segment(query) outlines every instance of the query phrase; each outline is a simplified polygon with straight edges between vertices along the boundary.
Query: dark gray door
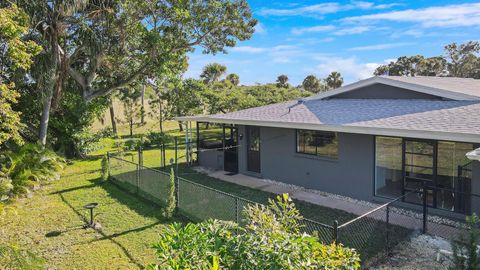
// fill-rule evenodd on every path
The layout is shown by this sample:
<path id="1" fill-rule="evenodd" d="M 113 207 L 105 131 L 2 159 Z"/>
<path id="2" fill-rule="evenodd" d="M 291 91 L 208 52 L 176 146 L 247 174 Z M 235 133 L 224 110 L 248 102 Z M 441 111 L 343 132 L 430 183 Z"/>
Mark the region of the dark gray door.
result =
<path id="1" fill-rule="evenodd" d="M 247 170 L 253 172 L 260 173 L 261 171 L 260 160 L 260 128 L 255 126 L 247 126 L 247 162 Z"/>

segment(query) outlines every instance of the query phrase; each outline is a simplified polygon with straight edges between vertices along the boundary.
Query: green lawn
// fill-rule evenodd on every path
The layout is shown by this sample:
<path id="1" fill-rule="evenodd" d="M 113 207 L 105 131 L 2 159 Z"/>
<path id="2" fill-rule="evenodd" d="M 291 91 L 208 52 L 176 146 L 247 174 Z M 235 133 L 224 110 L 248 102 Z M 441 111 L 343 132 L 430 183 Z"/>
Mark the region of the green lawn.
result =
<path id="1" fill-rule="evenodd" d="M 16 210 L 16 215 L 10 214 L 0 219 L 0 243 L 10 243 L 31 251 L 45 260 L 48 269 L 138 269 L 142 268 L 148 263 L 155 262 L 155 255 L 150 246 L 170 221 L 163 220 L 160 215 L 161 211 L 158 206 L 130 195 L 109 182 L 100 182 L 98 170 L 100 165 L 99 160 L 77 161 L 65 169 L 62 179 L 51 184 L 36 192 L 33 197 L 19 200 L 12 205 Z M 82 206 L 90 202 L 99 202 L 95 219 L 102 225 L 102 232 L 81 228 L 89 214 Z"/>
<path id="2" fill-rule="evenodd" d="M 107 139 L 102 140 L 103 148 L 92 154 L 90 159 L 75 162 L 66 168 L 61 179 L 35 192 L 32 198 L 21 199 L 11 205 L 17 211 L 16 215 L 3 216 L 0 222 L 0 242 L 13 244 L 34 253 L 45 260 L 47 268 L 60 269 L 138 269 L 155 260 L 154 251 L 150 248 L 169 222 L 160 217 L 161 210 L 159 206 L 147 200 L 136 196 L 125 190 L 136 191 L 131 185 L 119 185 L 111 181 L 103 182 L 99 180 L 100 159 L 107 151 L 114 152 L 118 150 L 114 148 L 115 139 Z M 180 187 L 182 212 L 191 217 L 227 217 L 231 219 L 235 217 L 235 203 L 227 196 L 190 184 L 186 184 Z M 179 146 L 179 176 L 195 183 L 259 203 L 267 203 L 268 198 L 274 198 L 274 194 L 222 181 L 197 172 L 184 165 L 184 146 Z M 363 261 L 383 250 L 384 238 L 382 232 L 385 223 L 367 219 L 369 224 L 367 228 L 355 228 L 355 232 L 362 231 L 358 238 L 353 233 L 340 238 L 352 242 L 367 240 L 368 246 L 360 249 Z M 300 201 L 295 202 L 304 217 L 330 225 L 336 220 L 341 224 L 355 217 L 353 214 Z M 159 177 L 158 173 L 147 171 L 143 174 L 143 196 L 158 202 L 155 197 L 155 190 L 164 189 L 168 177 Z M 90 202 L 99 202 L 95 218 L 102 226 L 102 232 L 81 228 L 89 214 L 82 206 Z M 144 151 L 144 166 L 160 169 L 160 150 L 153 148 Z M 124 174 L 126 179 L 135 179 L 135 164 L 128 164 L 116 169 L 118 174 Z M 126 152 L 121 158 L 137 163 L 139 158 L 136 152 Z M 168 148 L 166 154 L 167 161 L 175 156 L 174 148 Z M 404 237 L 410 232 L 399 228 L 393 228 L 399 236 Z M 183 142 L 184 138 L 178 130 L 173 129 L 168 133 L 180 136 L 179 141 Z M 187 222 L 186 218 L 177 217 L 174 221 Z M 164 183 L 158 185 L 159 178 Z"/>

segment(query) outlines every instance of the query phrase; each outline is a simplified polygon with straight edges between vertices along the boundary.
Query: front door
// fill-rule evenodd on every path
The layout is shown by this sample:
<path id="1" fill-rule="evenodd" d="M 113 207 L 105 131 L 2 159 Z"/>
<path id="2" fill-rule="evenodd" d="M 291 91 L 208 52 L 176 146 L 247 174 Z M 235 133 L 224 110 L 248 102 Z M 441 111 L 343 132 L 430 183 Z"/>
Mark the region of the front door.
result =
<path id="1" fill-rule="evenodd" d="M 247 131 L 246 129 L 247 137 L 247 170 L 252 172 L 259 173 L 261 172 L 260 161 L 260 128 L 256 126 L 247 126 Z"/>
<path id="2" fill-rule="evenodd" d="M 224 171 L 235 173 L 238 173 L 238 128 L 231 126 L 223 126 L 223 140 L 224 162 Z"/>
<path id="3" fill-rule="evenodd" d="M 421 204 L 423 203 L 423 189 L 426 188 L 427 198 L 427 205 L 435 207 L 436 203 L 435 189 L 436 169 L 436 146 L 434 141 L 413 140 L 405 139 L 403 142 L 403 173 L 404 177 L 403 190 L 403 194 L 412 193 L 404 197 L 404 201 Z"/>

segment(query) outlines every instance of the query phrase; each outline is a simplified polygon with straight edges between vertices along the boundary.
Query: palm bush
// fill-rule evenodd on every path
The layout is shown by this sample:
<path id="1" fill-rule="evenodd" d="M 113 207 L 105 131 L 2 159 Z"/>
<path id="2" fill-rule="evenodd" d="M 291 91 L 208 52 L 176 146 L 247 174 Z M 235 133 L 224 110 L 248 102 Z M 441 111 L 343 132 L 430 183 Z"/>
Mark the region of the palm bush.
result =
<path id="1" fill-rule="evenodd" d="M 0 154 L 0 170 L 3 176 L 2 182 L 4 187 L 0 189 L 1 191 L 6 192 L 3 196 L 10 196 L 16 194 L 26 193 L 30 192 L 32 188 L 39 186 L 40 184 L 59 179 L 60 175 L 60 171 L 63 167 L 63 162 L 60 157 L 53 152 L 37 144 L 26 144 L 13 151 L 8 151 Z M 8 182 L 14 187 L 10 190 L 8 190 Z"/>

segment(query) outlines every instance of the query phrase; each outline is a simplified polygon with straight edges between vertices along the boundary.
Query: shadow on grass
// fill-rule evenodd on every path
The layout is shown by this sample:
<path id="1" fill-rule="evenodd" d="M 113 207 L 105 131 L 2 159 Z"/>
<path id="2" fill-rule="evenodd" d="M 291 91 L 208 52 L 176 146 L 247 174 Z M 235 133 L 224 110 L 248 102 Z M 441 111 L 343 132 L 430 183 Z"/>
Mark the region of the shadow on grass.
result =
<path id="1" fill-rule="evenodd" d="M 158 221 L 141 227 L 133 228 L 120 232 L 109 235 L 101 231 L 96 231 L 102 236 L 101 238 L 78 243 L 76 244 L 88 244 L 98 241 L 107 240 L 119 247 L 132 264 L 134 264 L 140 268 L 144 267 L 138 260 L 134 258 L 126 247 L 116 240 L 116 238 L 130 233 L 134 233 L 143 231 L 153 227 L 159 224 L 167 224 L 171 222 L 164 219 L 161 215 L 160 207 L 146 200 L 132 196 L 132 195 L 109 182 L 105 182 L 100 179 L 93 179 L 88 180 L 91 184 L 65 189 L 50 193 L 53 195 L 59 195 L 63 203 L 64 203 L 82 220 L 83 224 L 87 224 L 89 221 L 87 217 L 81 212 L 82 209 L 77 208 L 63 195 L 66 193 L 98 187 L 100 187 L 106 191 L 108 197 L 115 199 L 118 203 L 126 206 L 138 214 L 144 217 L 152 217 Z M 55 237 L 67 231 L 81 228 L 80 226 L 62 231 L 54 231 L 47 233 L 46 237 Z M 175 219 L 175 221 L 180 221 L 185 220 L 184 218 Z"/>

